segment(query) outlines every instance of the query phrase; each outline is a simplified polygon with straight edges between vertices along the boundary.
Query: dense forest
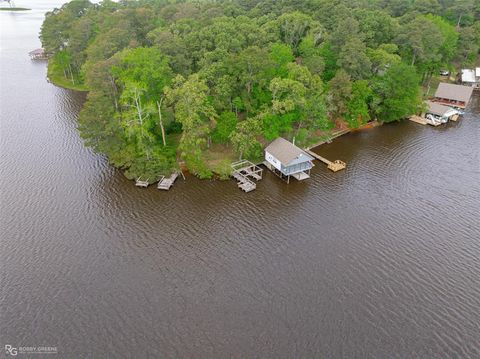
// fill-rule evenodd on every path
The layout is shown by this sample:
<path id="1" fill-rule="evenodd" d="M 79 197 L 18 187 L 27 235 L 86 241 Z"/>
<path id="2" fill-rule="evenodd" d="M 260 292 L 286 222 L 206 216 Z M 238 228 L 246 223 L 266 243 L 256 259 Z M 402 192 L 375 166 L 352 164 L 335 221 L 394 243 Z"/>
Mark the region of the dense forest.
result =
<path id="1" fill-rule="evenodd" d="M 46 14 L 40 35 L 43 46 L 50 55 L 49 72 L 51 79 L 78 89 L 88 89 L 88 96 L 79 118 L 79 130 L 88 145 L 107 155 L 112 164 L 125 170 L 127 178 L 146 177 L 151 180 L 176 168 L 182 163 L 193 173 L 203 178 L 228 175 L 230 161 L 236 158 L 258 159 L 266 145 L 278 136 L 283 136 L 301 145 L 311 144 L 338 128 L 356 128 L 374 119 L 384 122 L 399 120 L 421 110 L 424 91 L 443 68 L 454 72 L 463 66 L 473 66 L 478 60 L 480 41 L 480 2 L 475 0 L 202 0 L 192 1 L 150 0 L 91 3 L 87 0 L 74 0 Z"/>

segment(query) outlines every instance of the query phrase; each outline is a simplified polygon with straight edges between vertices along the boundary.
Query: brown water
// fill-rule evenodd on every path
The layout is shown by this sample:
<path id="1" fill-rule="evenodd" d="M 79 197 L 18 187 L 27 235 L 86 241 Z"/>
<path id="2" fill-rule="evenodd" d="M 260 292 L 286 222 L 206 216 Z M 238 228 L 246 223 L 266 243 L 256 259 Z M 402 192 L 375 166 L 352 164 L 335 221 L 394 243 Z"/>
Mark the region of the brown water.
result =
<path id="1" fill-rule="evenodd" d="M 317 150 L 328 158 L 346 160 L 348 169 L 335 175 L 318 163 L 309 181 L 287 185 L 268 173 L 253 193 L 243 194 L 233 182 L 200 181 L 191 177 L 178 181 L 170 192 L 137 189 L 102 158 L 84 147 L 76 129 L 76 119 L 85 96 L 55 87 L 45 81 L 45 64 L 28 60 L 27 52 L 39 46 L 36 36 L 44 11 L 55 6 L 55 0 L 22 4 L 36 9 L 28 13 L 1 13 L 1 139 L 0 346 L 57 346 L 61 358 L 199 357 L 344 358 L 480 358 L 480 160 L 479 156 L 480 102 L 477 97 L 463 120 L 436 129 L 406 122 L 348 135 Z"/>

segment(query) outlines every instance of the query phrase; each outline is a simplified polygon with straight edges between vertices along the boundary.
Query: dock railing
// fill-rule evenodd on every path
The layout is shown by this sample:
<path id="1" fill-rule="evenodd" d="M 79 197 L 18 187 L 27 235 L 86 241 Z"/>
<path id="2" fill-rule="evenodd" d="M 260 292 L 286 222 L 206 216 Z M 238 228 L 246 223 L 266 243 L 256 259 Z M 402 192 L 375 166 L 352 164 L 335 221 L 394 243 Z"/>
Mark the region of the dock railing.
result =
<path id="1" fill-rule="evenodd" d="M 250 192 L 256 188 L 256 183 L 252 179 L 257 181 L 262 179 L 263 169 L 251 162 L 247 160 L 239 160 L 231 164 L 232 172 L 232 177 L 238 181 L 238 187 L 246 192 Z"/>

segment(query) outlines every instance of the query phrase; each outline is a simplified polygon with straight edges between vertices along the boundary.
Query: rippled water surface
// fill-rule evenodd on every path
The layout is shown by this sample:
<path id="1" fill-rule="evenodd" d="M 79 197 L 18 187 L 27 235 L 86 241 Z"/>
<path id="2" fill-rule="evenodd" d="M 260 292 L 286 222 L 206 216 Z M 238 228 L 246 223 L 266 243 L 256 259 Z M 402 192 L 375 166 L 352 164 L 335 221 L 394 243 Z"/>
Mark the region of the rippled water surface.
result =
<path id="1" fill-rule="evenodd" d="M 19 4 L 35 8 L 29 13 L 0 13 L 1 143 L 0 346 L 57 346 L 61 358 L 197 357 L 348 358 L 480 358 L 480 160 L 479 155 L 480 101 L 477 97 L 462 121 L 435 128 L 404 122 L 348 135 L 316 150 L 328 158 L 346 160 L 348 169 L 335 175 L 318 163 L 309 181 L 287 185 L 268 173 L 253 193 L 243 194 L 233 182 L 203 182 L 191 177 L 179 181 L 170 192 L 137 189 L 100 156 L 83 147 L 75 123 L 85 95 L 57 88 L 47 82 L 44 62 L 31 62 L 26 53 L 40 45 L 36 37 L 44 11 L 59 4 L 53 0 Z"/>

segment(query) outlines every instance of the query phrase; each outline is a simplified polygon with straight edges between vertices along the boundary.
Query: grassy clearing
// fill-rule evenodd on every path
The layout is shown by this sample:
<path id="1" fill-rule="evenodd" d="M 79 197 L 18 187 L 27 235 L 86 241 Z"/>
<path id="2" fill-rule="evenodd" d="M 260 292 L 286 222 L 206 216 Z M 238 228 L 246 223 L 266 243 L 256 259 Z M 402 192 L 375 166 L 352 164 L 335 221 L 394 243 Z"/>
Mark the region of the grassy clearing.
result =
<path id="1" fill-rule="evenodd" d="M 0 11 L 27 11 L 32 9 L 29 8 L 13 7 L 0 7 Z"/>
<path id="2" fill-rule="evenodd" d="M 218 175 L 220 179 L 228 179 L 230 175 L 231 169 L 230 164 L 235 161 L 238 160 L 237 156 L 234 152 L 232 148 L 227 146 L 223 144 L 212 144 L 209 149 L 204 152 L 204 156 L 207 167 L 214 173 Z"/>
<path id="3" fill-rule="evenodd" d="M 63 88 L 70 89 L 78 91 L 88 91 L 87 87 L 81 83 L 79 79 L 74 77 L 75 83 L 73 83 L 71 79 L 65 77 L 63 72 L 54 62 L 50 60 L 48 64 L 48 72 L 47 72 L 49 80 L 55 85 Z"/>

